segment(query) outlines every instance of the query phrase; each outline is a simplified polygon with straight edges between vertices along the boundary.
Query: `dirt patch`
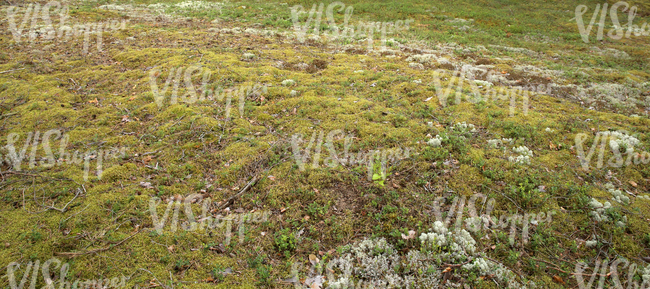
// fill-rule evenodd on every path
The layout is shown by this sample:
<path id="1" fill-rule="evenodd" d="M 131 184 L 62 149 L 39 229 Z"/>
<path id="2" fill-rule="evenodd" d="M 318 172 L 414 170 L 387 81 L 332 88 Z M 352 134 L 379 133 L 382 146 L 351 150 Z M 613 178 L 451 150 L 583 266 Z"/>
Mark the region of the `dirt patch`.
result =
<path id="1" fill-rule="evenodd" d="M 475 63 L 475 65 L 490 65 L 494 64 L 494 61 L 491 60 L 486 58 L 479 58 Z"/>
<path id="2" fill-rule="evenodd" d="M 303 71 L 312 74 L 319 72 L 327 68 L 328 64 L 325 60 L 315 59 L 309 64 L 305 62 L 292 62 L 278 61 L 275 66 L 281 69 L 287 70 L 298 71 Z"/>

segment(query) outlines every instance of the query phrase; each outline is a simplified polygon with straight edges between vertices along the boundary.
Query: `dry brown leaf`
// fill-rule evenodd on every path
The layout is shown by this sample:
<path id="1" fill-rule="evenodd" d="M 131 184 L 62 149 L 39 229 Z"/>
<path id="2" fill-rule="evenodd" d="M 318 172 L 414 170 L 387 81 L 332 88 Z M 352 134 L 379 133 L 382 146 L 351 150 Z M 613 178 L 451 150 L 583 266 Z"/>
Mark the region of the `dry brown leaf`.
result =
<path id="1" fill-rule="evenodd" d="M 554 281 L 558 283 L 565 284 L 565 283 L 562 279 L 562 278 L 556 275 L 553 276 Z"/>

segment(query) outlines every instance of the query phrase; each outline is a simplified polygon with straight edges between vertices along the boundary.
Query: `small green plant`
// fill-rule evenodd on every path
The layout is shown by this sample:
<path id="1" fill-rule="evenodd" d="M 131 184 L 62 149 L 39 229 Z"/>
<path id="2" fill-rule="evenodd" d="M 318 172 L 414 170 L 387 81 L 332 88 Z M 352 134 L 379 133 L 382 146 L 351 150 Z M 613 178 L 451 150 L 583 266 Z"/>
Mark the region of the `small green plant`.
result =
<path id="1" fill-rule="evenodd" d="M 217 264 L 211 272 L 216 282 L 220 282 L 224 280 L 225 279 L 225 275 L 224 273 L 225 269 L 221 265 Z"/>
<path id="2" fill-rule="evenodd" d="M 189 268 L 191 264 L 188 260 L 181 259 L 176 262 L 174 268 L 175 271 L 181 271 L 185 270 Z"/>
<path id="3" fill-rule="evenodd" d="M 307 212 L 310 216 L 315 217 L 324 217 L 327 212 L 330 206 L 329 202 L 327 204 L 320 206 L 317 202 L 313 202 L 308 205 Z"/>
<path id="4" fill-rule="evenodd" d="M 382 169 L 382 166 L 379 156 L 377 162 L 374 162 L 373 167 L 373 172 L 372 180 L 381 187 L 385 187 L 384 181 L 385 181 L 387 177 L 387 173 Z"/>
<path id="5" fill-rule="evenodd" d="M 271 284 L 271 278 L 270 280 L 271 275 L 270 272 L 271 274 L 270 266 L 266 265 L 262 265 L 262 266 L 257 267 L 256 272 L 257 272 L 258 280 L 258 285 L 260 285 L 267 286 Z"/>
<path id="6" fill-rule="evenodd" d="M 284 229 L 276 233 L 275 242 L 275 246 L 278 251 L 285 254 L 285 256 L 290 255 L 296 248 L 296 241 L 295 236 L 291 233 L 289 229 Z"/>

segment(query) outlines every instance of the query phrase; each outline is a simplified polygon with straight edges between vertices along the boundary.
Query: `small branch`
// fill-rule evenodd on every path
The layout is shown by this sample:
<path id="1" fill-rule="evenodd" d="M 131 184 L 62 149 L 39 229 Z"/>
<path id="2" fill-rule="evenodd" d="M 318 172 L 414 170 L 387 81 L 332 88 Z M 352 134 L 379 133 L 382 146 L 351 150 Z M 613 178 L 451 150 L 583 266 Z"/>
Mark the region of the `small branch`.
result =
<path id="1" fill-rule="evenodd" d="M 169 289 L 169 287 L 165 285 L 156 278 L 155 274 L 154 274 L 150 271 L 146 269 L 142 268 L 138 268 L 138 270 L 142 270 L 147 272 L 151 274 L 158 284 L 164 288 Z M 151 286 L 148 288 L 154 287 L 158 287 L 156 286 Z"/>
<path id="2" fill-rule="evenodd" d="M 67 218 L 61 222 L 60 221 L 59 227 L 59 231 L 61 228 L 61 224 L 65 223 L 67 221 L 71 218 L 76 216 L 82 212 L 90 206 L 88 204 L 86 207 L 77 213 Z"/>
<path id="3" fill-rule="evenodd" d="M 18 68 L 20 69 L 16 69 L 4 71 L 0 72 L 0 74 L 8 73 L 11 72 L 26 69 L 24 68 Z"/>
<path id="4" fill-rule="evenodd" d="M 255 184 L 257 180 L 257 177 L 254 177 L 240 192 L 235 195 L 231 197 L 223 204 L 217 209 L 220 210 L 224 208 L 234 200 L 237 198 L 238 198 Z"/>
<path id="5" fill-rule="evenodd" d="M 550 268 L 561 272 L 566 274 L 570 274 L 569 273 L 556 267 L 555 268 L 555 264 L 542 260 L 535 258 L 530 258 L 536 261 L 545 263 L 552 266 L 551 268 L 550 266 Z"/>
<path id="6" fill-rule="evenodd" d="M 109 250 L 120 245 L 140 233 L 143 230 L 139 230 L 139 231 L 135 233 L 123 240 L 119 242 L 114 245 L 103 248 L 93 250 L 89 251 L 79 252 L 56 252 L 55 255 L 71 257 L 75 257 L 83 255 L 97 253 Z"/>
<path id="7" fill-rule="evenodd" d="M 0 118 L 4 118 L 9 116 L 18 114 L 18 112 L 13 112 L 15 113 L 7 113 L 9 114 L 0 115 Z"/>
<path id="8" fill-rule="evenodd" d="M 40 205 L 45 208 L 50 209 L 56 210 L 60 212 L 64 213 L 67 207 L 81 194 L 81 190 L 78 188 L 77 187 L 77 192 L 75 195 L 63 208 L 59 209 L 53 206 L 48 206 L 41 204 Z M 84 190 L 85 192 L 85 187 Z"/>

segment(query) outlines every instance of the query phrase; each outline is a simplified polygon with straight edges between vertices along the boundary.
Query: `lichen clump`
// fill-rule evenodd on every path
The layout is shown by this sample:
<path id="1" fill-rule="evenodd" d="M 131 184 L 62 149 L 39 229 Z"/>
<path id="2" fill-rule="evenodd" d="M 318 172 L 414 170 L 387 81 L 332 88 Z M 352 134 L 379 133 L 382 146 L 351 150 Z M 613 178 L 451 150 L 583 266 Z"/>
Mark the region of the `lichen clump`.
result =
<path id="1" fill-rule="evenodd" d="M 464 283 L 473 282 L 465 279 L 468 275 L 492 276 L 501 288 L 528 288 L 523 284 L 517 282 L 515 274 L 504 266 L 485 258 L 484 253 L 478 251 L 476 242 L 469 232 L 463 229 L 452 231 L 448 230 L 442 222 L 436 220 L 431 231 L 420 235 L 421 246 L 420 250 L 411 250 L 404 256 L 400 256 L 397 250 L 383 238 L 377 239 L 366 239 L 356 244 L 343 247 L 343 254 L 338 258 L 333 259 L 328 266 L 328 270 L 332 269 L 328 278 L 329 288 L 350 288 L 360 286 L 372 286 L 382 288 L 398 287 L 403 288 L 437 288 L 443 283 L 452 287 L 460 286 Z M 442 275 L 449 272 L 448 264 L 464 264 L 451 271 L 454 277 L 446 278 Z M 332 272 L 339 273 L 336 277 Z"/>

